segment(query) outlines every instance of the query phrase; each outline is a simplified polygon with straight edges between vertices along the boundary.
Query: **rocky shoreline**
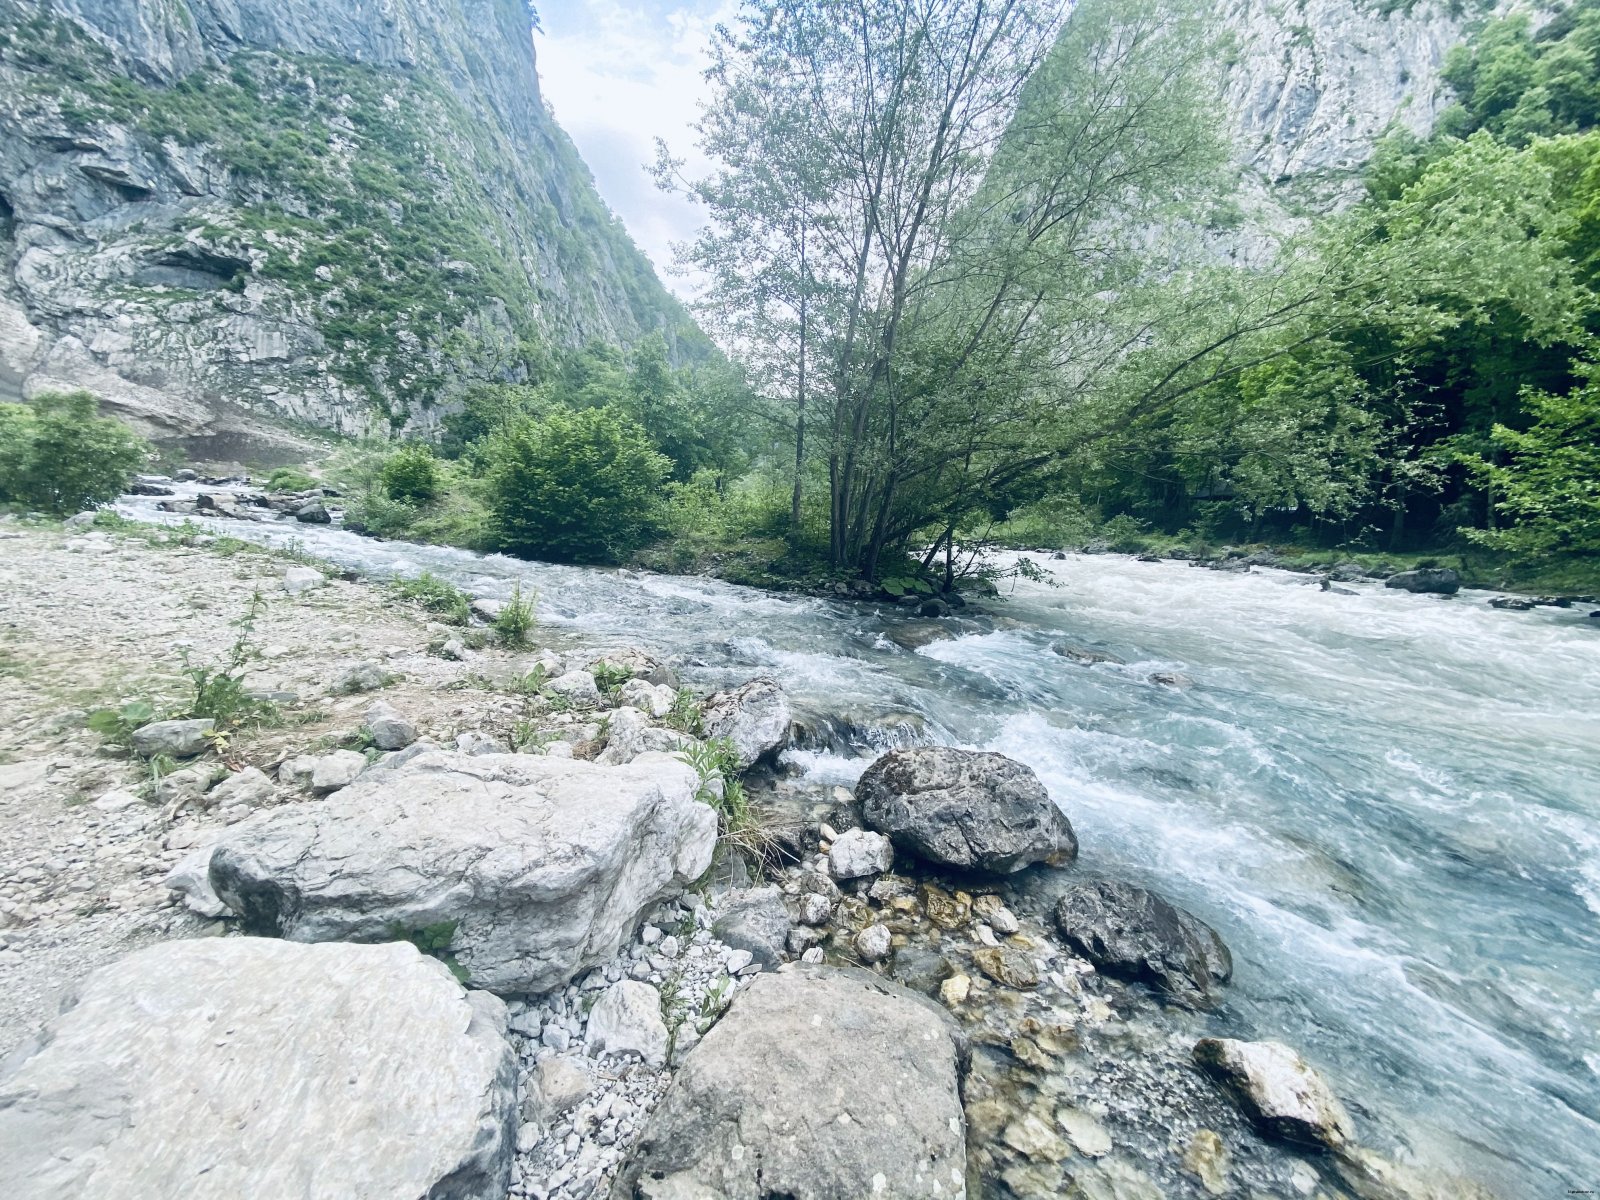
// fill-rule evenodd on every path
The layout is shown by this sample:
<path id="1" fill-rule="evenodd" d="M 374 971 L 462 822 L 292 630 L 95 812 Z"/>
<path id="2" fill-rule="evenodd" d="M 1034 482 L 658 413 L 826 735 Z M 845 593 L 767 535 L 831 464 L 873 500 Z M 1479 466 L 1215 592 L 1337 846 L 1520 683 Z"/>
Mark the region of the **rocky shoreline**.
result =
<path id="1" fill-rule="evenodd" d="M 317 1178 L 317 1194 L 556 1197 L 930 1195 L 1149 1199 L 1236 1195 L 1412 1198 L 1479 1195 L 1464 1181 L 1423 1179 L 1361 1147 L 1357 1126 L 1315 1071 L 1287 1047 L 1222 1036 L 1231 957 L 1213 930 L 1160 897 L 1077 865 L 1070 797 L 1050 797 L 1026 767 L 997 755 L 915 744 L 879 756 L 854 790 L 808 784 L 774 761 L 795 724 L 779 683 L 761 679 L 697 701 L 698 733 L 669 725 L 674 669 L 637 649 L 552 636 L 526 648 L 439 626 L 363 585 L 250 551 L 225 559 L 175 533 L 146 537 L 13 526 L 0 541 L 0 560 L 30 596 L 8 622 L 6 813 L 20 852 L 0 883 L 0 968 L 15 980 L 9 1027 L 45 1019 L 51 983 L 71 984 L 79 999 L 13 1056 L 0 1081 L 0 1172 L 26 1196 L 287 1194 L 287 1177 Z M 271 588 L 260 682 L 304 721 L 217 738 L 192 722 L 146 722 L 127 756 L 106 750 L 48 684 L 65 660 L 122 667 L 106 686 L 128 695 L 128 662 L 174 630 L 214 652 L 224 636 L 195 614 Z M 715 805 L 739 787 L 755 820 L 736 838 Z M 729 775 L 689 766 L 709 738 L 727 749 Z"/>

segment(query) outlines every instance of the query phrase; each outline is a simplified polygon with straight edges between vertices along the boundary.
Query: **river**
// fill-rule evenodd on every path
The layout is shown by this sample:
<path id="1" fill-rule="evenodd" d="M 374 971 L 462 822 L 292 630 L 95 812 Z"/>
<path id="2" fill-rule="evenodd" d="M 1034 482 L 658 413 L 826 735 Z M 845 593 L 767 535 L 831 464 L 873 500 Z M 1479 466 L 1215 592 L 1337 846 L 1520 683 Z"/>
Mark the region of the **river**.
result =
<path id="1" fill-rule="evenodd" d="M 1069 816 L 1083 844 L 1079 869 L 1149 885 L 1217 927 L 1234 952 L 1237 974 L 1214 1024 L 1228 1035 L 1285 1040 L 1322 1068 L 1354 1111 L 1365 1142 L 1474 1177 L 1510 1200 L 1600 1188 L 1600 624 L 1584 609 L 1495 612 L 1478 592 L 1441 600 L 1355 584 L 1355 596 L 1320 591 L 1307 577 L 1263 569 L 1241 576 L 1106 555 L 1039 561 L 1055 584 L 1019 581 L 960 637 L 905 651 L 885 636 L 906 619 L 891 607 L 776 596 L 701 579 L 570 568 L 362 538 L 334 527 L 213 521 L 211 528 L 253 541 L 300 541 L 309 553 L 378 577 L 430 570 L 478 595 L 505 597 L 517 580 L 538 591 L 542 623 L 631 641 L 684 662 L 688 679 L 708 686 L 771 673 L 808 710 L 918 716 L 931 739 L 1001 751 L 1031 765 Z M 865 762 L 844 746 L 792 752 L 797 767 L 849 783 Z M 1128 664 L 1078 665 L 1050 651 L 1057 640 L 1114 653 Z M 125 515 L 172 522 L 148 500 L 125 499 Z M 1158 669 L 1190 676 L 1192 688 L 1157 687 L 1146 678 Z"/>

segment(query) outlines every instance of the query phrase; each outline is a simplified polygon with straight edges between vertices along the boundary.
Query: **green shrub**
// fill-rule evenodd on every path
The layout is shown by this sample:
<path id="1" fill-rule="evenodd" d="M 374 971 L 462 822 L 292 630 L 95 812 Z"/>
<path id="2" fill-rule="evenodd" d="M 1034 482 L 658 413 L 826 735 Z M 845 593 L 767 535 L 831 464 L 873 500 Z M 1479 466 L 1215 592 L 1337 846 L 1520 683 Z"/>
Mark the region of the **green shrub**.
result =
<path id="1" fill-rule="evenodd" d="M 441 487 L 439 464 L 428 447 L 420 443 L 408 443 L 397 450 L 385 460 L 379 474 L 380 483 L 384 491 L 392 500 L 413 505 L 425 505 L 436 499 Z"/>
<path id="2" fill-rule="evenodd" d="M 396 581 L 393 586 L 399 597 L 416 602 L 427 611 L 437 614 L 447 624 L 466 625 L 470 616 L 470 600 L 464 592 L 428 571 L 424 571 L 415 578 Z"/>
<path id="3" fill-rule="evenodd" d="M 526 643 L 530 632 L 536 622 L 535 608 L 537 596 L 535 592 L 525 598 L 519 581 L 511 599 L 505 603 L 494 622 L 494 629 L 508 645 L 521 645 Z"/>
<path id="4" fill-rule="evenodd" d="M 147 458 L 149 447 L 118 420 L 99 417 L 96 399 L 87 392 L 41 395 L 26 405 L 0 404 L 0 499 L 61 516 L 114 500 L 128 485 L 131 475 Z"/>
<path id="5" fill-rule="evenodd" d="M 317 489 L 320 485 L 318 481 L 300 468 L 290 467 L 283 467 L 274 470 L 269 477 L 267 483 L 268 490 L 276 492 L 303 492 Z"/>
<path id="6" fill-rule="evenodd" d="M 500 549 L 523 556 L 575 562 L 614 560 L 641 546 L 648 537 L 658 505 L 658 496 L 671 464 L 653 449 L 641 427 L 608 408 L 577 411 L 554 410 L 543 419 L 521 419 L 493 439 L 488 487 L 494 538 Z"/>

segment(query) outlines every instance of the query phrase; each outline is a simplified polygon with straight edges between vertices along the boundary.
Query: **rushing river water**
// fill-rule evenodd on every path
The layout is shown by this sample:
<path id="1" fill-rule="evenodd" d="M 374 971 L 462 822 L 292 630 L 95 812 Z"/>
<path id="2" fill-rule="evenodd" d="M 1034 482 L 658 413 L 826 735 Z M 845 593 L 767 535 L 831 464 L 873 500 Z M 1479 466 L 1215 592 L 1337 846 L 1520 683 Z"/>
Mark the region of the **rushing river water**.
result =
<path id="1" fill-rule="evenodd" d="M 478 595 L 505 597 L 517 579 L 538 590 L 541 622 L 627 640 L 685 662 L 689 680 L 710 685 L 771 673 L 810 711 L 917 715 L 932 739 L 1001 751 L 1033 766 L 1072 821 L 1083 845 L 1079 869 L 1148 884 L 1216 926 L 1234 951 L 1237 975 L 1215 1025 L 1231 1035 L 1286 1040 L 1321 1067 L 1355 1111 L 1364 1141 L 1476 1178 L 1510 1200 L 1600 1188 L 1600 626 L 1585 609 L 1494 612 L 1479 593 L 1438 600 L 1357 584 L 1357 596 L 1321 592 L 1307 577 L 1266 570 L 1237 576 L 1104 555 L 1043 562 L 1058 586 L 1024 582 L 958 637 L 908 652 L 885 636 L 906 619 L 889 607 L 779 597 L 705 580 L 568 568 L 362 538 L 331 527 L 211 521 L 214 529 L 261 542 L 299 539 L 310 553 L 376 576 L 431 570 Z M 805 770 L 845 783 L 861 771 L 860 757 L 824 748 L 791 755 Z M 1057 640 L 1114 652 L 1129 665 L 1078 665 L 1050 651 Z M 1156 687 L 1146 677 L 1158 669 L 1191 676 L 1192 688 Z M 126 515 L 172 521 L 148 500 L 125 500 Z"/>

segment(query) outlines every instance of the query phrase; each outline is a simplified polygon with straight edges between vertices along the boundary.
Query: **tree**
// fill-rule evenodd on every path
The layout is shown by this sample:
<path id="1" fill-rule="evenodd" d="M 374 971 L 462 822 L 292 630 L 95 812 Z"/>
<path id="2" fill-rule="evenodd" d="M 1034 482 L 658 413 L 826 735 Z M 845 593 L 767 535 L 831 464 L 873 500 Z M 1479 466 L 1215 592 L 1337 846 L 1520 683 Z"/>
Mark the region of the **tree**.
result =
<path id="1" fill-rule="evenodd" d="M 87 392 L 39 395 L 27 405 L 0 404 L 0 498 L 59 515 L 111 502 L 126 489 L 131 476 L 148 455 L 149 447 L 118 420 L 98 417 L 98 400 Z"/>
<path id="2" fill-rule="evenodd" d="M 807 345 L 793 372 L 794 393 L 819 409 L 829 491 L 829 555 L 834 564 L 875 576 L 880 559 L 926 526 L 952 530 L 963 518 L 1044 488 L 1065 452 L 1073 398 L 1102 366 L 1140 342 L 1134 298 L 1148 299 L 1158 257 L 1141 223 L 1198 195 L 1221 146 L 1199 110 L 1213 44 L 1198 13 L 1180 0 L 1083 0 L 1058 41 L 1064 6 L 1035 0 L 760 0 L 717 45 L 701 146 L 719 167 L 693 188 L 713 220 L 688 253 L 689 262 L 710 274 L 724 329 L 758 346 Z M 804 458 L 804 424 L 796 420 L 796 441 Z"/>
<path id="3" fill-rule="evenodd" d="M 1493 431 L 1494 442 L 1510 457 L 1506 464 L 1482 467 L 1500 496 L 1500 509 L 1517 523 L 1509 529 L 1471 531 L 1474 540 L 1499 548 L 1543 554 L 1594 554 L 1600 551 L 1600 362 L 1588 361 L 1578 368 L 1582 384 L 1564 395 L 1530 391 L 1524 397 L 1533 422 L 1524 433 L 1498 424 Z"/>
<path id="4" fill-rule="evenodd" d="M 640 426 L 610 408 L 577 410 L 554 409 L 541 418 L 524 417 L 495 436 L 488 458 L 492 465 L 487 480 L 494 539 L 500 549 L 516 554 L 559 561 L 587 562 L 617 560 L 642 544 L 650 529 L 661 490 L 670 471 L 670 461 L 654 450 Z"/>

